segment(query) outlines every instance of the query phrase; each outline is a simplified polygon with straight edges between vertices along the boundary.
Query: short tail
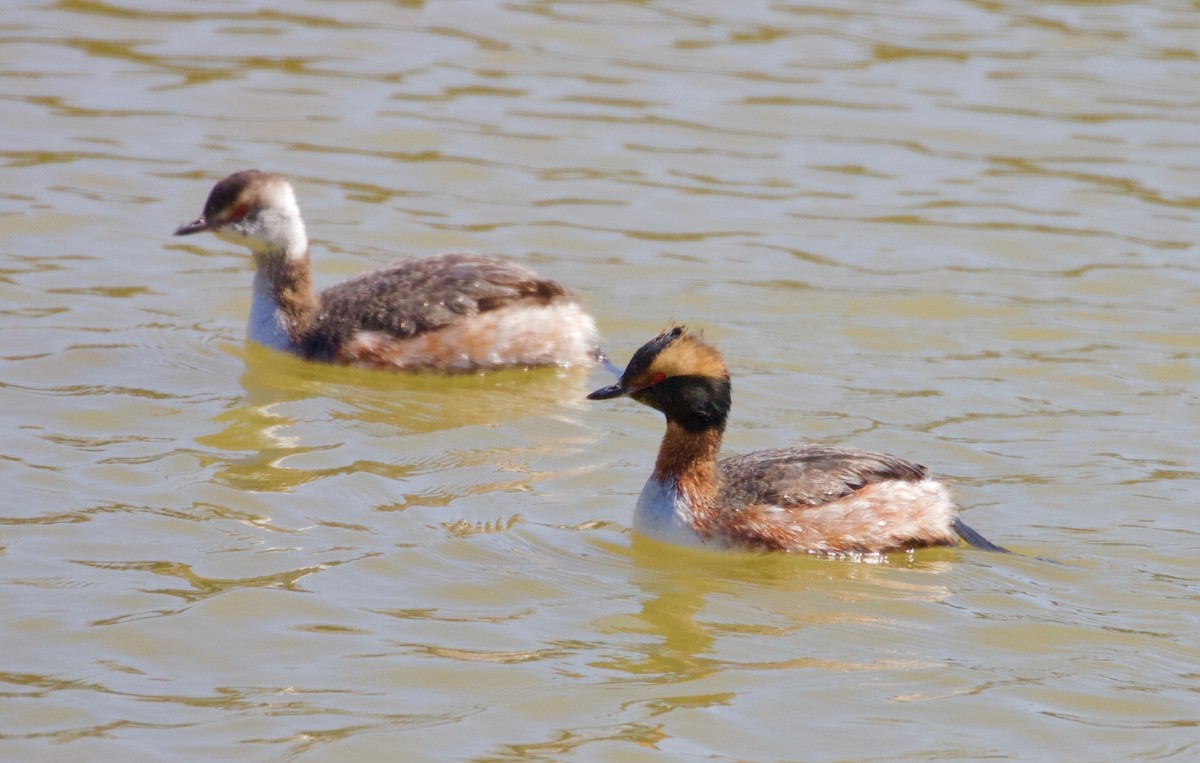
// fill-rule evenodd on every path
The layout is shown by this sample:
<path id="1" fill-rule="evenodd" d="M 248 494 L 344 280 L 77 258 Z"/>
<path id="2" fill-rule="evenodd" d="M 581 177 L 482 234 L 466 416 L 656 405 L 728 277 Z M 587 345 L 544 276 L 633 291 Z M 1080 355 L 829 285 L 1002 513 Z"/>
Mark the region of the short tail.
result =
<path id="1" fill-rule="evenodd" d="M 991 542 L 969 526 L 960 518 L 956 516 L 953 521 L 953 527 L 956 532 L 966 543 L 975 548 L 991 552 L 1008 553 L 1013 553 L 1005 548 Z"/>

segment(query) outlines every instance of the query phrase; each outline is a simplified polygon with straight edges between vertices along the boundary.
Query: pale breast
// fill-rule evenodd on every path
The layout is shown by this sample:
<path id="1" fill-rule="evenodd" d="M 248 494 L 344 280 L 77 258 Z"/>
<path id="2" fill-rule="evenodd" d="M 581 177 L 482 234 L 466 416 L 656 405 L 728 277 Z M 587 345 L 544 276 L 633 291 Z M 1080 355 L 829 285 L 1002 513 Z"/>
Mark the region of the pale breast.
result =
<path id="1" fill-rule="evenodd" d="M 261 274 L 256 273 L 253 284 L 252 301 L 247 330 L 248 338 L 252 341 L 271 348 L 284 351 L 292 349 L 290 338 L 285 328 L 284 316 L 274 297 L 270 284 Z"/>
<path id="2" fill-rule="evenodd" d="M 644 486 L 636 505 L 633 522 L 635 532 L 658 541 L 679 545 L 698 547 L 708 545 L 708 541 L 696 532 L 690 519 L 692 515 L 691 508 L 673 480 L 661 480 L 651 477 Z"/>

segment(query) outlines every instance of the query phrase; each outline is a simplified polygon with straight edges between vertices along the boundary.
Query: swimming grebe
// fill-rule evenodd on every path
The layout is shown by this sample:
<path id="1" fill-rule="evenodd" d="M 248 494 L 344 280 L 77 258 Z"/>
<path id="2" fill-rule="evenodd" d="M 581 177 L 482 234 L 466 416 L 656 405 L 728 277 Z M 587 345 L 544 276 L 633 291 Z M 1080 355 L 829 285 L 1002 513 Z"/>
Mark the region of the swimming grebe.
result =
<path id="1" fill-rule="evenodd" d="M 634 529 L 645 536 L 676 543 L 828 554 L 874 554 L 926 546 L 954 545 L 956 531 L 973 546 L 1003 552 L 959 520 L 947 486 L 930 478 L 925 467 L 889 455 L 839 447 L 811 445 L 764 450 L 716 460 L 731 405 L 731 379 L 719 351 L 682 327 L 673 327 L 637 350 L 618 382 L 587 395 L 594 400 L 628 396 L 665 414 L 668 423 L 653 472 L 642 491 L 635 508 Z"/>
<path id="2" fill-rule="evenodd" d="M 350 279 L 314 295 L 306 231 L 291 184 L 279 175 L 250 170 L 233 174 L 214 185 L 199 218 L 176 229 L 174 236 L 210 231 L 221 240 L 250 248 L 256 265 L 248 333 L 250 340 L 313 360 L 407 370 L 472 371 L 512 366 L 591 365 L 599 360 L 596 326 L 572 292 L 520 265 L 479 254 L 455 253 L 397 263 Z"/>

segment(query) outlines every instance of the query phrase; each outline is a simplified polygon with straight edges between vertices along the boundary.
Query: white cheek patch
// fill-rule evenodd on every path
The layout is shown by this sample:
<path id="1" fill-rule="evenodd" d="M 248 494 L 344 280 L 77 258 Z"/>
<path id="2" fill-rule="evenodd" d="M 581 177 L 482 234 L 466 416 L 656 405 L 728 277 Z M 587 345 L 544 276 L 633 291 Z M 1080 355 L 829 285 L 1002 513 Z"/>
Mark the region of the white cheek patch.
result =
<path id="1" fill-rule="evenodd" d="M 216 238 L 227 243 L 250 248 L 254 248 L 255 244 L 254 240 L 246 236 L 239 226 L 235 224 L 227 224 L 221 227 L 213 229 L 213 233 Z"/>
<path id="2" fill-rule="evenodd" d="M 307 256 L 308 244 L 306 229 L 291 186 L 283 185 L 273 188 L 265 204 L 243 218 L 234 222 L 226 222 L 212 231 L 217 238 L 228 243 L 248 248 L 256 253 L 281 253 L 292 258 Z"/>

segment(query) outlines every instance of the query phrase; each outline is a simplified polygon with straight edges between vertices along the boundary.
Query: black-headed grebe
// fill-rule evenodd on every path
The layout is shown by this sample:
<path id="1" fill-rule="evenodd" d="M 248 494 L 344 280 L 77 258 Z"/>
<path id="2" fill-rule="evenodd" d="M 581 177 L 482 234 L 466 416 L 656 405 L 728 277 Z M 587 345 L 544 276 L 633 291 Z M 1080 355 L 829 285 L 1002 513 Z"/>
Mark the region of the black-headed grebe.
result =
<path id="1" fill-rule="evenodd" d="M 306 231 L 292 186 L 279 175 L 250 170 L 233 174 L 214 185 L 200 218 L 179 227 L 174 236 L 209 231 L 222 240 L 250 248 L 257 266 L 248 331 L 250 340 L 313 360 L 407 370 L 473 371 L 511 366 L 592 365 L 599 359 L 595 324 L 570 291 L 524 267 L 489 256 L 457 253 L 401 262 L 347 280 L 316 295 L 313 290 Z"/>
<path id="2" fill-rule="evenodd" d="M 955 532 L 976 547 L 1001 551 L 959 520 L 947 486 L 930 478 L 924 467 L 890 455 L 832 446 L 808 445 L 751 452 L 718 461 L 717 457 L 731 404 L 731 378 L 718 350 L 680 326 L 659 334 L 635 353 L 618 382 L 587 395 L 593 401 L 628 396 L 665 414 L 667 426 L 654 469 L 636 504 L 634 530 L 649 537 L 674 543 L 829 554 L 870 554 L 955 544 Z"/>

